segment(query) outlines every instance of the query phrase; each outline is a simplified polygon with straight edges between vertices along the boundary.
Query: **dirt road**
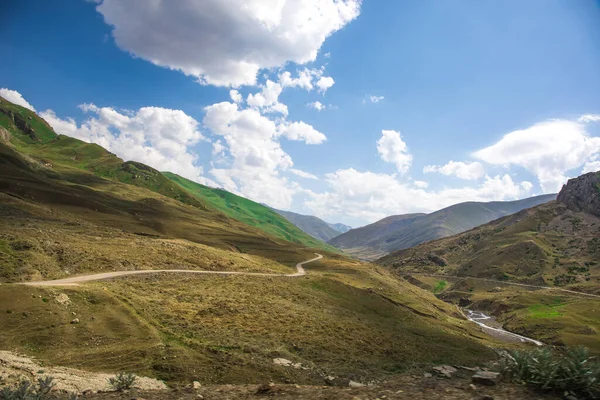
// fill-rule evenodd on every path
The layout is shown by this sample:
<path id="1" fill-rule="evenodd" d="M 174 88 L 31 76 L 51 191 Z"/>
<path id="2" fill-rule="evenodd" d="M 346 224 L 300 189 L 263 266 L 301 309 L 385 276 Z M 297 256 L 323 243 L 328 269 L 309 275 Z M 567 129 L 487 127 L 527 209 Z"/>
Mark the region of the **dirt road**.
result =
<path id="1" fill-rule="evenodd" d="M 46 281 L 35 281 L 22 283 L 23 285 L 32 286 L 77 286 L 81 283 L 92 281 L 103 280 L 117 277 L 142 274 L 165 273 L 178 273 L 201 274 L 226 275 L 264 276 L 271 277 L 298 277 L 306 275 L 306 271 L 304 270 L 303 266 L 309 263 L 322 259 L 322 255 L 315 253 L 316 257 L 300 263 L 296 265 L 297 272 L 292 274 L 259 273 L 228 271 L 210 271 L 188 270 L 181 270 L 177 269 L 169 270 L 142 270 L 120 271 L 77 276 L 62 279 Z"/>

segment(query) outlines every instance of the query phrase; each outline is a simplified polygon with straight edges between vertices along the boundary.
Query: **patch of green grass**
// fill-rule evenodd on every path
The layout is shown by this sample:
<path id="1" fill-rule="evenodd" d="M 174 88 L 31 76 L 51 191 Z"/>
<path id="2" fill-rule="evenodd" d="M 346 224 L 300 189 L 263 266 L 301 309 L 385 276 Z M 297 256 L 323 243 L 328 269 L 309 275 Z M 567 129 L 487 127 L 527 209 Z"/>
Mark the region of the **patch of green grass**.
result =
<path id="1" fill-rule="evenodd" d="M 232 218 L 260 229 L 268 234 L 291 242 L 335 252 L 339 251 L 334 247 L 326 244 L 305 233 L 272 209 L 250 200 L 236 195 L 224 190 L 211 188 L 197 183 L 170 172 L 163 172 L 163 175 L 187 190 L 217 210 Z"/>
<path id="2" fill-rule="evenodd" d="M 436 293 L 442 292 L 447 287 L 447 283 L 445 280 L 441 280 L 436 283 L 433 289 L 433 292 Z"/>
<path id="3" fill-rule="evenodd" d="M 529 316 L 532 318 L 549 318 L 562 317 L 562 312 L 560 310 L 561 305 L 554 305 L 535 304 L 526 308 L 529 312 Z"/>

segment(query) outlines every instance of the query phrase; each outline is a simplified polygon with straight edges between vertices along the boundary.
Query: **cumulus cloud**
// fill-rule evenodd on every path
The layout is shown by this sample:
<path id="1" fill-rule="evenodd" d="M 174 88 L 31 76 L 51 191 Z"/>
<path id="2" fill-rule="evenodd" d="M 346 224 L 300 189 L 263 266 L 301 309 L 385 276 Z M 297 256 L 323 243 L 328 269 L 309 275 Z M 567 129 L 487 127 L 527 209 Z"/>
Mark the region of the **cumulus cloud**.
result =
<path id="1" fill-rule="evenodd" d="M 112 34 L 116 43 L 120 48 L 156 65 L 180 71 L 196 78 L 203 83 L 222 86 L 254 85 L 260 69 L 281 66 L 290 61 L 299 64 L 304 64 L 315 60 L 321 46 L 328 36 L 339 30 L 360 14 L 360 0 L 234 0 L 226 2 L 219 0 L 181 0 L 175 1 L 159 0 L 147 1 L 125 0 L 103 0 L 96 8 L 102 14 L 106 23 L 113 27 Z"/>
<path id="2" fill-rule="evenodd" d="M 413 182 L 414 186 L 418 188 L 423 189 L 428 188 L 429 184 L 429 183 L 425 181 L 416 180 L 414 181 Z"/>
<path id="3" fill-rule="evenodd" d="M 408 152 L 408 148 L 405 142 L 403 141 L 399 132 L 392 130 L 382 130 L 382 137 L 377 142 L 377 149 L 382 160 L 395 164 L 397 169 L 401 173 L 406 173 L 410 168 L 412 161 L 412 155 Z"/>
<path id="4" fill-rule="evenodd" d="M 229 91 L 229 92 L 231 100 L 235 103 L 240 103 L 243 101 L 243 97 L 238 90 L 233 89 Z"/>
<path id="5" fill-rule="evenodd" d="M 596 122 L 600 122 L 600 114 L 585 114 L 578 118 L 578 121 L 584 123 Z"/>
<path id="6" fill-rule="evenodd" d="M 482 164 L 478 162 L 473 162 L 469 163 L 451 161 L 442 166 L 430 165 L 424 167 L 423 172 L 428 173 L 436 172 L 448 176 L 455 176 L 462 179 L 469 180 L 476 180 L 485 176 L 485 171 Z"/>
<path id="7" fill-rule="evenodd" d="M 319 92 L 324 93 L 330 88 L 334 85 L 335 81 L 332 77 L 324 77 L 324 76 L 319 78 L 319 79 L 316 83 Z"/>
<path id="8" fill-rule="evenodd" d="M 326 136 L 305 122 L 290 122 L 283 120 L 274 121 L 264 115 L 256 108 L 240 108 L 236 103 L 222 102 L 206 107 L 203 123 L 214 134 L 222 138 L 230 156 L 230 165 L 226 168 L 213 168 L 210 172 L 226 190 L 243 195 L 257 201 L 265 202 L 279 208 L 289 208 L 294 195 L 303 190 L 298 184 L 281 175 L 281 171 L 289 171 L 298 176 L 303 171 L 292 170 L 293 164 L 292 158 L 281 147 L 279 140 L 284 137 L 290 140 L 303 141 L 308 144 L 318 144 L 326 140 Z"/>
<path id="9" fill-rule="evenodd" d="M 265 84 L 261 86 L 262 88 L 260 92 L 255 94 L 249 94 L 246 101 L 248 106 L 257 108 L 266 113 L 273 112 L 280 113 L 286 116 L 288 115 L 288 109 L 286 105 L 282 103 L 280 103 L 278 99 L 283 89 L 280 83 L 276 83 L 268 79 Z"/>
<path id="10" fill-rule="evenodd" d="M 204 138 L 198 128 L 198 122 L 180 110 L 175 110 L 156 107 L 144 107 L 132 113 L 121 112 L 109 107 L 99 107 L 93 104 L 82 104 L 79 109 L 92 115 L 79 125 L 73 118 L 60 119 L 51 109 L 39 114 L 59 133 L 92 143 L 96 143 L 124 159 L 142 162 L 162 171 L 170 171 L 201 183 L 215 185 L 203 176 L 203 169 L 198 163 L 198 157 L 188 149 Z"/>
<path id="11" fill-rule="evenodd" d="M 34 112 L 36 112 L 35 108 L 27 101 L 23 97 L 18 91 L 13 90 L 5 88 L 0 88 L 0 96 L 13 103 L 28 109 Z"/>
<path id="12" fill-rule="evenodd" d="M 600 138 L 589 136 L 582 122 L 556 119 L 536 124 L 528 128 L 511 132 L 503 136 L 497 143 L 475 152 L 474 157 L 490 164 L 504 166 L 516 165 L 527 169 L 536 176 L 544 192 L 549 193 L 558 192 L 567 179 L 566 174 L 571 170 L 582 167 L 587 161 L 592 159 L 600 150 Z M 578 120 L 592 122 L 593 119 L 585 115 Z"/>
<path id="13" fill-rule="evenodd" d="M 312 108 L 318 111 L 322 111 L 322 110 L 326 109 L 326 106 L 320 102 L 319 101 L 315 101 L 307 104 L 307 107 Z"/>
<path id="14" fill-rule="evenodd" d="M 600 171 L 600 160 L 596 160 L 594 161 L 590 161 L 585 164 L 582 171 L 583 174 L 591 172 L 595 172 Z"/>
<path id="15" fill-rule="evenodd" d="M 479 186 L 445 189 L 437 191 L 425 190 L 425 185 L 416 188 L 410 185 L 400 182 L 395 175 L 358 171 L 352 168 L 338 170 L 333 173 L 326 174 L 325 179 L 329 186 L 328 191 L 321 193 L 310 193 L 311 198 L 306 202 L 306 206 L 319 216 L 338 219 L 353 218 L 357 221 L 365 221 L 372 222 L 390 215 L 419 212 L 431 212 L 458 203 L 466 201 L 493 201 L 518 199 L 529 194 L 532 184 L 526 181 L 518 183 L 513 181 L 509 175 L 487 177 Z"/>

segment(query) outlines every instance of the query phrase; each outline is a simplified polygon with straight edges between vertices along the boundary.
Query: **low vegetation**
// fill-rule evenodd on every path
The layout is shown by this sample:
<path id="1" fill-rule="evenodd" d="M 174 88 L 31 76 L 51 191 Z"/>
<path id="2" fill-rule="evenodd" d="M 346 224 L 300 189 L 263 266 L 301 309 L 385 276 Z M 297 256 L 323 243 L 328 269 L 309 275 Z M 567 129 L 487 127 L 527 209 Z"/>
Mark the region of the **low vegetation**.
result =
<path id="1" fill-rule="evenodd" d="M 516 382 L 531 385 L 545 391 L 551 391 L 564 395 L 572 394 L 579 399 L 596 399 L 600 397 L 600 361 L 583 347 L 564 349 L 554 349 L 546 347 L 522 351 L 514 351 L 506 358 L 502 367 L 502 372 L 506 379 Z"/>
<path id="2" fill-rule="evenodd" d="M 131 373 L 127 373 L 121 372 L 114 377 L 108 379 L 108 383 L 114 390 L 119 391 L 123 391 L 131 389 L 134 385 L 137 379 L 136 375 Z"/>
<path id="3" fill-rule="evenodd" d="M 45 378 L 40 378 L 35 382 L 25 379 L 14 385 L 6 384 L 4 385 L 0 377 L 0 386 L 3 386 L 0 390 L 0 400 L 47 400 L 60 399 L 53 391 L 55 385 L 52 377 L 43 377 Z"/>

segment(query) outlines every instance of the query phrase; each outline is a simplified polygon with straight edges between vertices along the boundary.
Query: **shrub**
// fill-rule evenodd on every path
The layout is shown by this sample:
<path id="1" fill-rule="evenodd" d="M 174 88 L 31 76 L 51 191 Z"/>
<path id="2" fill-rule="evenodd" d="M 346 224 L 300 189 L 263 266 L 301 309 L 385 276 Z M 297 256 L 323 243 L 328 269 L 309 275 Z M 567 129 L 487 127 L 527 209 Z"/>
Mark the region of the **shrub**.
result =
<path id="1" fill-rule="evenodd" d="M 600 399 L 600 361 L 591 355 L 585 347 L 579 347 L 561 351 L 554 349 L 542 348 L 526 351 L 514 351 L 504 361 L 502 367 L 502 373 L 505 378 L 514 382 L 529 384 L 546 391 L 553 391 L 559 393 L 570 393 L 582 399 Z"/>
<path id="2" fill-rule="evenodd" d="M 51 377 L 47 377 L 43 378 L 39 378 L 35 384 L 28 380 L 23 380 L 15 386 L 4 386 L 0 392 L 0 399 L 5 400 L 48 400 L 57 398 L 51 393 L 54 387 L 53 378 Z"/>
<path id="3" fill-rule="evenodd" d="M 112 388 L 117 391 L 121 391 L 128 390 L 132 388 L 137 378 L 135 375 L 130 373 L 126 374 L 122 372 L 113 378 L 109 378 L 109 383 Z"/>

